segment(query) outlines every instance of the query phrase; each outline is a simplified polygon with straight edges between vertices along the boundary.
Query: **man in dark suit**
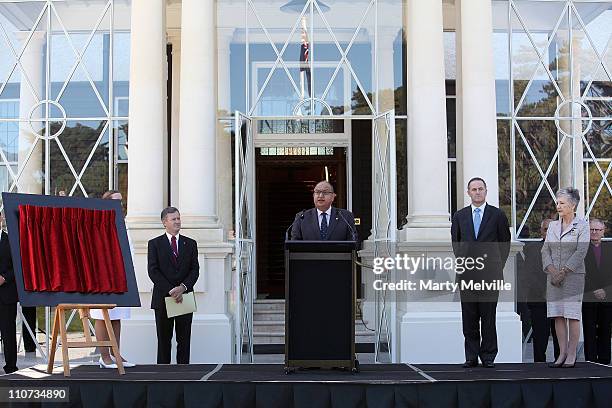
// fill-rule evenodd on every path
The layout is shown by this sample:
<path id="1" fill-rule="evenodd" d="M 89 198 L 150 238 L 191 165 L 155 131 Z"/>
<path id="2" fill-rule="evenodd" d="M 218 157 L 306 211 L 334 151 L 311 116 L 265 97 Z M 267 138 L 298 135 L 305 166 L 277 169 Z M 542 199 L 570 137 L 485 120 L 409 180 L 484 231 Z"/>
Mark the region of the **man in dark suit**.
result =
<path id="1" fill-rule="evenodd" d="M 4 352 L 5 364 L 4 369 L 5 373 L 9 374 L 18 370 L 16 365 L 17 361 L 16 322 L 18 296 L 15 282 L 9 242 L 7 233 L 2 231 L 0 237 L 0 334 L 4 348 Z"/>
<path id="2" fill-rule="evenodd" d="M 193 313 L 178 316 L 171 318 L 167 317 L 165 298 L 171 296 L 178 303 L 182 302 L 182 295 L 187 292 L 192 291 L 199 276 L 199 268 L 197 244 L 195 240 L 179 234 L 181 227 L 180 213 L 175 207 L 168 207 L 163 210 L 161 214 L 162 223 L 166 231 L 163 235 L 148 241 L 148 274 L 154 284 L 151 302 L 151 307 L 155 312 L 158 345 L 157 350 L 157 364 L 169 364 L 171 360 L 171 343 L 174 325 L 176 324 L 177 358 L 177 364 L 189 364 L 191 331 Z"/>
<path id="3" fill-rule="evenodd" d="M 498 296 L 498 290 L 477 290 L 464 287 L 464 283 L 492 282 L 503 279 L 503 268 L 509 254 L 510 233 L 508 219 L 500 209 L 486 203 L 487 185 L 483 179 L 476 177 L 468 181 L 467 192 L 471 199 L 471 205 L 459 210 L 453 215 L 451 229 L 453 252 L 457 258 L 483 259 L 484 268 L 480 269 L 475 267 L 457 275 L 460 287 L 463 332 L 465 339 L 465 368 L 477 366 L 479 356 L 484 367 L 490 368 L 494 367 L 494 360 L 498 352 L 496 328 L 496 311 Z"/>
<path id="4" fill-rule="evenodd" d="M 321 181 L 315 187 L 313 194 L 313 198 L 315 207 L 301 212 L 297 214 L 291 228 L 291 240 L 318 240 L 341 241 L 357 241 L 357 235 L 355 227 L 353 214 L 349 211 L 332 207 L 332 204 L 336 196 L 333 186 L 327 181 Z"/>
<path id="5" fill-rule="evenodd" d="M 611 360 L 611 340 L 612 306 L 609 302 L 612 295 L 612 242 L 602 242 L 605 232 L 605 223 L 597 218 L 590 218 L 590 243 L 585 260 L 585 268 L 586 272 L 584 293 L 582 309 L 583 321 L 584 348 L 585 360 L 608 365 Z"/>
<path id="6" fill-rule="evenodd" d="M 523 281 L 525 288 L 525 296 L 531 320 L 534 362 L 546 362 L 546 352 L 550 335 L 552 333 L 555 359 L 557 359 L 559 354 L 559 347 L 554 328 L 554 320 L 547 318 L 546 293 L 546 287 L 547 275 L 543 269 L 541 252 L 551 219 L 545 219 L 541 221 L 540 234 L 542 239 L 539 241 L 529 241 L 524 243 L 523 252 L 525 258 L 524 262 L 519 262 L 517 277 L 519 281 Z"/>

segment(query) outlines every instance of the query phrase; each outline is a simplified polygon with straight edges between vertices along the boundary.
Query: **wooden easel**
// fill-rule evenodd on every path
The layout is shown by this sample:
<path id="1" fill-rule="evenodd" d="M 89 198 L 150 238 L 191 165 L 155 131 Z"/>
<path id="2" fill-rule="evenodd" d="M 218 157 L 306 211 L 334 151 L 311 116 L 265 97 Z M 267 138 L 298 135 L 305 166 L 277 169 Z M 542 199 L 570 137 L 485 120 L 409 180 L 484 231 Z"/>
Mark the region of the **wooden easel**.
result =
<path id="1" fill-rule="evenodd" d="M 47 373 L 51 374 L 53 369 L 54 358 L 57 347 L 58 334 L 61 336 L 62 355 L 64 376 L 69 378 L 70 372 L 68 348 L 86 348 L 99 346 L 106 347 L 111 347 L 120 376 L 125 374 L 122 360 L 111 323 L 109 316 L 108 310 L 117 306 L 113 304 L 59 304 L 56 308 L 52 333 L 52 340 L 47 370 Z M 78 309 L 80 318 L 82 321 L 85 338 L 85 342 L 68 342 L 67 337 L 65 311 Z M 90 309 L 101 309 L 108 334 L 110 340 L 104 341 L 92 341 L 88 320 L 90 316 Z"/>

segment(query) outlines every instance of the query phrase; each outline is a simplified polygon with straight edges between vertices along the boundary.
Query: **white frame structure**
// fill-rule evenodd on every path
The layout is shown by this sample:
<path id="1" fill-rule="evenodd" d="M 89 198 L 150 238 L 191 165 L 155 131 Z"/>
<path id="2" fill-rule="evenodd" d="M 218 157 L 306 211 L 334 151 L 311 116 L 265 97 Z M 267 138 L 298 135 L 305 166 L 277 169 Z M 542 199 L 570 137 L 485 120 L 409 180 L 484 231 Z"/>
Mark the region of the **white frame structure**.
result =
<path id="1" fill-rule="evenodd" d="M 45 194 L 51 194 L 50 149 L 52 141 L 56 143 L 75 181 L 67 194 L 73 195 L 78 187 L 86 198 L 88 194 L 81 180 L 87 170 L 92 159 L 104 136 L 108 134 L 109 152 L 115 152 L 114 137 L 110 135 L 114 122 L 129 119 L 115 115 L 114 90 L 113 48 L 115 0 L 107 0 L 99 10 L 99 15 L 93 28 L 88 33 L 87 39 L 81 49 L 77 49 L 63 20 L 55 5 L 58 0 L 28 0 L 29 2 L 42 4 L 42 8 L 20 49 L 16 49 L 12 44 L 6 28 L 0 23 L 0 34 L 2 45 L 8 47 L 15 60 L 9 73 L 0 86 L 0 95 L 5 88 L 14 72 L 19 69 L 22 80 L 26 82 L 30 91 L 37 102 L 27 116 L 20 113 L 20 117 L 0 119 L 3 122 L 28 122 L 30 132 L 37 139 L 29 149 L 26 160 L 16 173 L 9 166 L 9 172 L 12 182 L 8 191 L 20 191 L 19 179 L 28 160 L 39 143 L 44 144 L 45 163 L 44 176 Z M 78 169 L 74 167 L 61 141 L 61 132 L 65 129 L 67 121 L 100 121 L 105 123 L 82 168 Z M 103 111 L 104 116 L 88 117 L 72 117 L 67 114 L 60 101 L 79 67 L 85 76 Z M 85 56 L 95 34 L 108 33 L 110 38 L 108 68 L 108 101 L 104 101 L 94 82 L 91 75 L 84 62 Z M 35 32 L 41 28 L 45 28 L 47 49 L 45 56 L 46 69 L 43 88 L 44 94 L 40 96 L 21 64 L 21 59 Z M 52 58 L 50 45 L 54 35 L 63 35 L 75 58 L 69 73 L 56 97 L 51 98 L 51 77 L 50 70 Z M 109 154 L 108 166 L 109 170 L 108 189 L 117 188 L 115 154 Z M 51 122 L 61 122 L 61 130 L 50 136 Z M 44 125 L 44 135 L 38 134 L 32 125 L 37 122 Z M 40 118 L 32 119 L 31 115 L 40 106 L 43 113 Z M 23 2 L 14 0 L 0 1 L 0 5 L 18 4 Z M 5 166 L 7 162 L 4 152 L 0 150 L 0 159 Z M 61 117 L 55 117 L 50 106 L 55 106 Z M 108 19 L 108 27 L 102 27 L 104 19 Z"/>
<path id="2" fill-rule="evenodd" d="M 9 122 L 22 124 L 20 131 L 27 131 L 35 138 L 22 163 L 18 163 L 16 171 L 8 160 L 4 151 L 0 148 L 0 166 L 6 166 L 9 176 L 9 192 L 24 192 L 19 183 L 23 172 L 38 145 L 43 145 L 45 167 L 41 169 L 44 179 L 44 195 L 52 194 L 51 187 L 51 145 L 55 143 L 65 161 L 75 182 L 67 193 L 72 196 L 78 188 L 86 198 L 88 194 L 81 180 L 89 167 L 90 163 L 104 136 L 108 135 L 109 150 L 108 165 L 108 189 L 117 188 L 117 167 L 115 139 L 112 129 L 117 121 L 127 121 L 128 117 L 116 116 L 114 102 L 114 66 L 115 0 L 106 0 L 93 12 L 98 13 L 94 26 L 86 31 L 87 38 L 82 48 L 78 49 L 71 37 L 69 29 L 57 9 L 56 3 L 65 3 L 61 0 L 27 0 L 27 3 L 40 4 L 41 8 L 28 31 L 22 31 L 27 35 L 20 47 L 15 47 L 5 26 L 0 22 L 0 47 L 5 47 L 15 59 L 6 78 L 0 78 L 0 97 L 16 71 L 37 103 L 26 113 L 22 112 L 15 118 L 0 118 L 0 122 Z M 81 169 L 75 168 L 61 141 L 61 137 L 68 121 L 90 121 L 105 122 Z M 100 116 L 86 117 L 75 117 L 68 115 L 61 103 L 61 99 L 79 67 L 87 80 L 104 114 Z M 86 53 L 95 35 L 101 33 L 109 35 L 108 75 L 108 99 L 106 102 L 100 94 L 85 63 Z M 44 33 L 46 48 L 44 64 L 42 95 L 34 86 L 22 64 L 21 59 L 37 31 Z M 53 60 L 51 49 L 53 37 L 60 35 L 65 39 L 75 59 L 61 88 L 56 97 L 52 97 L 51 65 Z M 49 350 L 50 326 L 50 307 L 45 307 L 46 350 Z M 25 2 L 21 0 L 0 0 L 0 7 L 17 7 Z M 51 136 L 51 122 L 61 122 L 61 129 Z M 45 134 L 38 133 L 33 124 L 41 124 Z M 33 118 L 33 112 L 38 109 L 43 113 L 39 117 Z M 30 336 L 33 336 L 33 331 L 23 319 Z M 46 357 L 45 353 L 35 340 L 41 356 Z M 56 118 L 52 106 L 61 114 Z M 75 314 L 73 312 L 67 325 Z M 108 24 L 103 25 L 106 18 Z M 23 318 L 20 310 L 19 316 Z"/>
<path id="3" fill-rule="evenodd" d="M 253 133 L 253 122 L 251 118 L 239 112 L 235 112 L 235 188 L 235 254 L 236 272 L 234 280 L 235 316 L 235 331 L 236 339 L 235 362 L 240 363 L 246 362 L 253 363 L 253 303 L 255 287 L 256 254 L 255 225 L 255 151 Z"/>
<path id="4" fill-rule="evenodd" d="M 327 32 L 330 36 L 340 55 L 340 60 L 335 62 L 335 70 L 325 87 L 323 94 L 318 98 L 315 94 L 315 68 L 319 66 L 315 56 L 316 41 L 314 40 L 314 28 L 312 22 L 310 28 L 309 68 L 312 74 L 310 86 L 310 93 L 311 97 L 296 101 L 296 105 L 300 105 L 307 101 L 310 105 L 310 113 L 309 118 L 315 118 L 314 109 L 316 103 L 325 103 L 326 98 L 341 68 L 347 69 L 358 87 L 372 114 L 363 116 L 362 118 L 370 119 L 377 114 L 377 101 L 370 99 L 358 76 L 353 69 L 348 58 L 349 53 L 361 31 L 366 20 L 370 13 L 375 13 L 375 31 L 377 24 L 377 14 L 378 0 L 369 0 L 362 17 L 353 34 L 347 46 L 343 48 L 325 16 L 317 0 L 305 0 L 305 4 L 295 21 L 282 47 L 278 48 L 268 29 L 259 15 L 253 0 L 245 0 L 245 56 L 246 66 L 245 70 L 246 82 L 245 88 L 246 108 L 247 115 L 256 118 L 255 113 L 262 96 L 277 69 L 282 69 L 287 76 L 296 95 L 300 95 L 300 90 L 289 70 L 292 63 L 284 61 L 283 56 L 287 48 L 293 39 L 303 17 L 309 16 L 311 23 L 316 16 L 321 19 Z M 251 92 L 251 85 L 255 79 L 251 70 L 249 31 L 251 29 L 261 30 L 276 55 L 276 59 L 262 86 L 255 96 L 255 91 Z M 377 44 L 375 32 L 373 46 L 373 61 L 377 61 Z M 249 15 L 254 17 L 258 25 L 254 27 L 249 27 Z M 337 116 L 350 116 L 356 119 L 359 115 L 346 114 Z M 373 95 L 377 95 L 378 90 L 373 88 Z M 376 88 L 377 81 L 373 81 L 373 87 Z M 296 117 L 279 117 L 279 119 Z M 331 61 L 321 61 L 327 63 Z M 373 73 L 377 72 L 373 68 Z"/>
<path id="5" fill-rule="evenodd" d="M 607 66 L 606 59 L 611 47 L 612 36 L 609 37 L 603 53 L 599 52 L 576 5 L 589 3 L 572 0 L 565 0 L 562 10 L 552 31 L 547 30 L 548 40 L 543 47 L 536 42 L 532 31 L 527 25 L 520 9 L 530 2 L 511 0 L 505 0 L 507 4 L 509 90 L 509 105 L 512 114 L 508 117 L 498 116 L 499 122 L 510 118 L 510 167 L 511 171 L 512 221 L 516 236 L 520 236 L 530 216 L 542 189 L 546 188 L 552 199 L 556 202 L 555 192 L 547 179 L 555 165 L 560 169 L 562 162 L 561 153 L 564 146 L 570 144 L 571 163 L 562 163 L 571 169 L 571 184 L 577 188 L 588 187 L 588 173 L 582 177 L 584 163 L 593 163 L 602 179 L 598 185 L 594 197 L 588 197 L 588 190 L 584 192 L 590 202 L 584 213 L 588 218 L 604 187 L 611 196 L 612 187 L 607 180 L 612 170 L 612 158 L 596 157 L 590 146 L 586 136 L 591 128 L 594 119 L 601 121 L 612 121 L 612 111 L 608 116 L 594 118 L 588 104 L 589 100 L 599 100 L 612 103 L 612 97 L 591 98 L 587 95 L 597 75 L 604 75 L 606 82 L 612 81 L 612 67 Z M 516 152 L 517 144 L 524 146 L 540 178 L 539 184 L 522 219 L 517 219 Z M 542 69 L 558 95 L 557 108 L 553 116 L 521 116 L 520 112 L 536 76 Z M 545 168 L 541 166 L 519 122 L 526 121 L 554 121 L 557 131 L 558 140 L 556 149 Z M 524 33 L 537 57 L 531 76 L 518 102 L 515 102 L 513 55 L 514 51 L 513 33 Z M 566 71 L 569 78 L 569 95 L 563 93 L 545 58 L 551 44 L 559 32 L 564 24 L 565 43 L 569 45 L 568 67 Z M 583 92 L 573 84 L 582 72 L 576 70 L 574 60 L 576 30 L 582 32 L 597 60 L 597 67 Z M 576 152 L 584 150 L 589 154 L 578 163 Z M 567 132 L 561 125 L 562 121 L 571 123 Z M 533 3 L 552 3 L 546 0 L 529 0 Z M 612 2 L 604 0 L 597 3 L 612 6 Z M 609 163 L 605 171 L 600 165 L 601 161 Z"/>
<path id="6" fill-rule="evenodd" d="M 396 204 L 397 200 L 395 124 L 394 110 L 391 110 L 376 116 L 373 120 L 372 157 L 373 172 L 372 176 L 373 198 L 372 241 L 374 245 L 374 258 L 383 257 L 394 258 L 396 253 L 397 235 L 397 221 Z M 397 356 L 397 326 L 395 296 L 392 291 L 375 291 L 375 362 L 399 362 Z M 395 282 L 395 269 L 390 269 L 383 273 L 380 277 L 384 282 Z M 389 355 L 389 359 L 385 361 L 383 345 L 386 345 Z"/>

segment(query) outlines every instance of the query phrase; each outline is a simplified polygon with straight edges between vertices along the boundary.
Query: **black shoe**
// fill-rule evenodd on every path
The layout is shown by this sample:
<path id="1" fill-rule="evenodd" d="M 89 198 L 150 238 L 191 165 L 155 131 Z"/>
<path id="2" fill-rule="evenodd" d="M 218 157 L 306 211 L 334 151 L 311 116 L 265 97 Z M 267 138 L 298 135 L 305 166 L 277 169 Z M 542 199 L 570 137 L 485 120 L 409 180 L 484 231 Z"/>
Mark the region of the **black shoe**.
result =
<path id="1" fill-rule="evenodd" d="M 18 369 L 17 367 L 6 367 L 5 365 L 4 370 L 6 374 L 10 374 L 19 370 Z"/>
<path id="2" fill-rule="evenodd" d="M 570 364 L 569 363 L 565 363 L 560 367 L 565 368 L 573 368 L 575 367 L 576 359 L 574 359 L 574 362 Z"/>
<path id="3" fill-rule="evenodd" d="M 468 361 L 465 361 L 462 367 L 465 368 L 473 368 L 478 366 L 478 362 L 476 361 L 470 360 L 466 360 Z"/>
<path id="4" fill-rule="evenodd" d="M 482 363 L 483 367 L 488 368 L 495 368 L 495 363 L 491 361 L 487 361 Z"/>
<path id="5" fill-rule="evenodd" d="M 557 363 L 556 362 L 550 363 L 548 365 L 549 368 L 559 368 L 563 367 L 563 366 L 565 362 L 565 357 L 564 359 Z"/>

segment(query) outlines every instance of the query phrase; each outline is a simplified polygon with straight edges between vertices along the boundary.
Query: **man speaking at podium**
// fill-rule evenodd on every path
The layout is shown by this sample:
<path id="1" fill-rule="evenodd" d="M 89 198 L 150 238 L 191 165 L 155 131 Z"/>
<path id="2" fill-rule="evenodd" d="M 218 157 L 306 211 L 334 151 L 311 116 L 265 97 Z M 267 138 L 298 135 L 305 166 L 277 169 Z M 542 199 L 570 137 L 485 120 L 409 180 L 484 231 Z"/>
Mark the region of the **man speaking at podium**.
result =
<path id="1" fill-rule="evenodd" d="M 297 214 L 292 224 L 291 231 L 291 240 L 317 240 L 340 241 L 357 241 L 357 233 L 355 228 L 354 217 L 350 211 L 331 207 L 336 195 L 333 187 L 328 181 L 321 181 L 315 187 L 313 193 L 314 208 L 302 211 Z"/>

